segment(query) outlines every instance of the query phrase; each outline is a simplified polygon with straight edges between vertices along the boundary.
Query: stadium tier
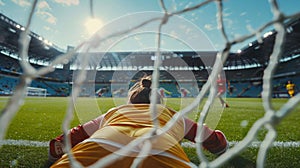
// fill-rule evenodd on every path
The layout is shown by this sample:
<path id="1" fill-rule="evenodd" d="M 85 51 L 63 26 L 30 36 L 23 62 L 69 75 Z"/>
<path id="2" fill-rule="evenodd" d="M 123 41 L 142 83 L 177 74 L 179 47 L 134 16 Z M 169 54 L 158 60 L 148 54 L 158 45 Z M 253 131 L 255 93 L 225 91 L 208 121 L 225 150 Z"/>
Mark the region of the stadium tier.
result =
<path id="1" fill-rule="evenodd" d="M 120 95 L 122 89 L 128 89 L 132 82 L 137 80 L 141 77 L 146 74 L 150 75 L 153 71 L 153 65 L 155 57 L 155 52 L 110 52 L 106 53 L 88 53 L 95 57 L 100 56 L 102 58 L 90 65 L 92 70 L 86 70 L 90 77 L 85 82 L 89 89 L 83 86 L 83 95 L 90 96 L 98 96 L 97 91 L 102 90 L 106 90 L 101 96 L 113 97 L 116 92 Z M 226 78 L 229 83 L 227 96 L 232 97 L 260 97 L 262 78 L 265 68 L 268 64 L 268 60 L 273 48 L 276 31 L 271 31 L 263 37 L 262 42 L 254 41 L 237 53 L 230 53 L 228 58 L 224 63 L 224 69 L 226 74 Z M 176 97 L 182 96 L 180 88 L 187 88 L 192 93 L 200 89 L 207 79 L 214 63 L 217 51 L 171 51 L 161 53 L 163 61 L 160 74 L 160 87 L 170 92 L 167 96 Z M 18 39 L 21 31 L 23 31 L 24 27 L 0 13 L 0 95 L 11 95 L 18 82 L 18 78 L 22 73 L 22 69 L 19 64 L 18 47 Z M 273 82 L 273 87 L 274 97 L 282 97 L 286 96 L 285 84 L 288 80 L 292 80 L 297 86 L 300 86 L 300 56 L 300 19 L 295 19 L 286 23 L 287 36 L 285 42 L 283 53 L 276 70 Z M 38 78 L 32 82 L 31 87 L 34 87 L 47 89 L 47 96 L 68 96 L 72 88 L 73 79 L 79 71 L 73 66 L 76 62 L 72 62 L 66 66 L 58 67 L 52 72 Z M 45 66 L 55 58 L 65 53 L 63 50 L 51 43 L 45 43 L 47 41 L 32 31 L 30 34 L 31 38 L 28 54 L 30 64 L 37 69 Z M 197 96 L 194 94 L 187 94 L 190 96 Z M 75 53 L 78 55 L 82 53 Z"/>

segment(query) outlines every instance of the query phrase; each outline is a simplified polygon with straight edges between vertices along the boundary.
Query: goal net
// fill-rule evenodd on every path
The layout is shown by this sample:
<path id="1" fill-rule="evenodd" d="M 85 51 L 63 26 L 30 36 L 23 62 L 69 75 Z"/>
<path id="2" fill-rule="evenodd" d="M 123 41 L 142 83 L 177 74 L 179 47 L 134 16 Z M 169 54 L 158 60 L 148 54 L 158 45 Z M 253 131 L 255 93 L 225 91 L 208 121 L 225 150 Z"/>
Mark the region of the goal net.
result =
<path id="1" fill-rule="evenodd" d="M 47 95 L 47 89 L 34 87 L 27 87 L 26 95 L 29 96 L 46 97 Z"/>
<path id="2" fill-rule="evenodd" d="M 250 28 L 249 32 L 234 38 L 229 38 L 230 34 L 226 32 L 226 25 L 223 17 L 227 14 L 223 8 L 223 3 L 228 2 L 224 0 L 205 0 L 193 5 L 187 5 L 184 9 L 180 10 L 175 7 L 171 10 L 166 7 L 163 0 L 159 1 L 161 8 L 161 12 L 136 18 L 132 15 L 120 21 L 121 23 L 112 22 L 114 27 L 107 27 L 101 30 L 90 39 L 77 46 L 71 51 L 58 57 L 52 62 L 51 67 L 40 68 L 33 71 L 34 68 L 27 62 L 28 36 L 31 22 L 33 18 L 33 12 L 37 4 L 37 0 L 34 0 L 32 11 L 29 17 L 27 26 L 20 36 L 20 57 L 22 68 L 27 69 L 27 73 L 22 76 L 20 83 L 16 88 L 14 93 L 7 105 L 2 112 L 0 117 L 0 141 L 4 138 L 7 129 L 10 122 L 18 111 L 23 101 L 31 82 L 35 77 L 44 75 L 51 72 L 56 65 L 65 64 L 74 59 L 75 55 L 77 60 L 78 73 L 73 78 L 74 82 L 65 119 L 62 124 L 64 132 L 67 133 L 74 115 L 74 106 L 76 100 L 80 95 L 87 73 L 86 69 L 97 69 L 97 63 L 105 57 L 101 54 L 97 59 L 86 53 L 98 51 L 108 51 L 118 43 L 122 46 L 122 39 L 128 38 L 127 44 L 131 42 L 130 38 L 137 39 L 145 38 L 152 39 L 147 35 L 153 35 L 156 41 L 154 46 L 145 46 L 141 51 L 146 51 L 155 49 L 156 53 L 153 57 L 153 71 L 152 78 L 153 90 L 158 89 L 158 85 L 161 65 L 164 61 L 161 52 L 168 51 L 167 47 L 162 45 L 168 43 L 169 38 L 174 38 L 179 41 L 178 45 L 189 43 L 191 48 L 194 48 L 193 44 L 197 44 L 197 41 L 186 41 L 180 39 L 186 37 L 194 37 L 194 31 L 190 29 L 184 31 L 184 33 L 193 33 L 180 36 L 177 32 L 169 31 L 169 33 L 167 28 L 184 27 L 186 24 L 180 24 L 180 16 L 201 9 L 205 10 L 206 5 L 210 4 L 215 5 L 217 10 L 215 14 L 218 30 L 222 36 L 225 43 L 224 47 L 219 51 L 213 64 L 208 65 L 211 69 L 206 83 L 202 87 L 195 99 L 180 110 L 168 124 L 162 130 L 162 132 L 167 131 L 181 117 L 187 114 L 196 108 L 201 102 L 205 103 L 198 120 L 198 125 L 203 125 L 206 118 L 210 113 L 210 110 L 216 97 L 216 91 L 213 81 L 217 79 L 218 74 L 223 73 L 223 64 L 229 56 L 231 47 L 235 45 L 257 37 L 260 42 L 261 34 L 270 26 L 274 26 L 276 33 L 276 38 L 272 53 L 270 56 L 268 64 L 264 70 L 262 86 L 263 90 L 261 94 L 265 115 L 256 121 L 252 126 L 244 138 L 237 144 L 232 147 L 224 154 L 214 160 L 210 160 L 204 155 L 199 142 L 196 142 L 198 159 L 202 162 L 194 167 L 220 167 L 231 159 L 244 151 L 256 138 L 260 129 L 265 128 L 267 132 L 259 148 L 257 156 L 257 167 L 264 167 L 266 156 L 276 137 L 276 127 L 295 107 L 300 101 L 300 93 L 288 100 L 279 110 L 273 108 L 271 100 L 271 95 L 272 82 L 275 70 L 282 54 L 282 48 L 286 34 L 284 23 L 290 19 L 300 18 L 300 10 L 296 13 L 288 15 L 283 14 L 279 8 L 276 0 L 269 0 L 269 7 L 273 13 L 273 18 L 257 29 Z M 132 149 L 136 147 L 141 150 L 138 158 L 133 163 L 132 167 L 136 167 L 149 153 L 149 145 L 148 140 L 153 137 L 147 137 L 139 138 L 118 151 L 124 155 Z M 116 161 L 116 155 L 109 155 L 95 163 L 92 167 L 102 167 Z M 33 89 L 29 88 L 31 94 L 46 95 L 46 91 L 41 89 Z M 69 157 L 75 167 L 81 165 L 73 157 L 72 152 L 68 152 Z M 93 17 L 93 0 L 90 0 L 90 10 Z M 146 37 L 135 36 L 147 31 Z M 66 151 L 70 151 L 71 146 L 67 142 Z M 151 97 L 152 102 L 156 102 L 156 96 Z M 77 56 L 75 52 L 80 52 L 83 54 Z M 202 132 L 198 132 L 197 135 L 199 138 Z M 178 23 L 173 24 L 174 18 Z M 128 27 L 120 27 L 117 25 L 123 25 Z M 168 31 L 164 31 L 165 27 Z M 155 113 L 155 109 L 151 112 Z"/>

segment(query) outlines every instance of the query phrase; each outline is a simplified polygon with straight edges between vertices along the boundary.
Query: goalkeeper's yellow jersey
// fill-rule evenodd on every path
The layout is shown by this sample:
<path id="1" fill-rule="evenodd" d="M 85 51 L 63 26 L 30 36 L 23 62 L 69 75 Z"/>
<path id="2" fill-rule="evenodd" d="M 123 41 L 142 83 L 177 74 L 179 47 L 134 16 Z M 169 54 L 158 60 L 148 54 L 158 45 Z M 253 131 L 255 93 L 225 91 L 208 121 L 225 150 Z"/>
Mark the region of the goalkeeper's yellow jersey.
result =
<path id="1" fill-rule="evenodd" d="M 294 90 L 295 86 L 295 85 L 296 84 L 290 83 L 286 85 L 286 89 L 289 90 L 287 91 Z"/>
<path id="2" fill-rule="evenodd" d="M 84 166 L 88 166 L 109 154 L 113 153 L 117 154 L 119 159 L 107 167 L 114 167 L 118 168 L 129 167 L 142 149 L 142 145 L 134 145 L 134 147 L 129 149 L 129 153 L 125 154 L 121 154 L 117 152 L 119 149 L 123 149 L 126 145 L 153 130 L 153 122 L 148 104 L 131 104 L 117 107 L 112 109 L 107 112 L 103 120 L 100 124 L 100 128 L 88 139 L 72 148 L 75 158 Z M 163 167 L 191 167 L 191 163 L 179 143 L 184 136 L 184 122 L 183 118 L 178 121 L 175 124 L 170 130 L 160 136 L 153 136 L 150 142 L 151 146 L 148 156 L 142 161 L 140 166 L 144 168 Z M 157 114 L 155 117 L 159 124 L 158 133 L 163 131 L 162 129 L 175 113 L 176 112 L 161 105 L 157 105 Z M 67 155 L 63 155 L 63 157 L 54 164 L 53 167 L 70 167 Z"/>

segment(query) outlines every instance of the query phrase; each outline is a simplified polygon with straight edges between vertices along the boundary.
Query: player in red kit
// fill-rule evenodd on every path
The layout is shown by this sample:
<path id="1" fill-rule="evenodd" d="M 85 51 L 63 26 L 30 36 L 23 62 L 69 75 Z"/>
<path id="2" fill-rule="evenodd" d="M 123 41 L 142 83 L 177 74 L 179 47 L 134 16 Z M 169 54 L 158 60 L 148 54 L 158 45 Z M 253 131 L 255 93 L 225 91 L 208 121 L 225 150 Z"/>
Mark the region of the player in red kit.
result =
<path id="1" fill-rule="evenodd" d="M 220 101 L 222 106 L 225 107 L 229 107 L 229 106 L 222 97 L 222 96 L 226 91 L 226 79 L 221 77 L 220 73 L 219 75 L 218 73 L 217 84 L 217 92 L 218 90 L 217 97 L 218 97 Z"/>

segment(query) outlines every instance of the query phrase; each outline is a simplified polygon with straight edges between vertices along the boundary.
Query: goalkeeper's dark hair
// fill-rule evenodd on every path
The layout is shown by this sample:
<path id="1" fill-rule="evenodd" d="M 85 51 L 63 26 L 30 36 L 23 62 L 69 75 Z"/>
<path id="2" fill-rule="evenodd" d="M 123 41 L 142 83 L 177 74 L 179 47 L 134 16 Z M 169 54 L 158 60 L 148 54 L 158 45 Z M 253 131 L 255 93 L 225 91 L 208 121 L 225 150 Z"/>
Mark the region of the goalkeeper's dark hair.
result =
<path id="1" fill-rule="evenodd" d="M 128 99 L 129 103 L 136 104 L 150 104 L 151 88 L 151 84 L 152 84 L 151 80 L 151 76 L 146 76 L 142 78 L 132 86 L 129 90 L 129 97 Z M 162 103 L 162 99 L 160 95 L 157 93 L 156 92 L 157 96 L 157 103 Z"/>

